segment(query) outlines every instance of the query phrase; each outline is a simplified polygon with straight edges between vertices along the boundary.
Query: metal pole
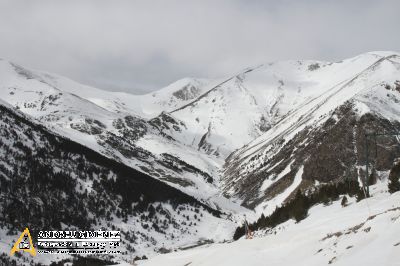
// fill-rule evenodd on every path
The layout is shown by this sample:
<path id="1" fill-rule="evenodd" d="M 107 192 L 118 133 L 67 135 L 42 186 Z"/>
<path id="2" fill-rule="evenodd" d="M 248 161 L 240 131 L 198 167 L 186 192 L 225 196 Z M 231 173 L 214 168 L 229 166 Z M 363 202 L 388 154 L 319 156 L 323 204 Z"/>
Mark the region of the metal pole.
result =
<path id="1" fill-rule="evenodd" d="M 374 132 L 374 133 L 367 134 L 369 133 L 365 133 L 365 155 L 366 173 L 366 177 L 364 181 L 365 182 L 364 187 L 365 192 L 366 190 L 366 196 L 369 197 L 369 156 L 368 137 L 370 136 L 374 136 L 375 148 L 375 156 L 377 159 L 377 137 L 380 136 L 388 136 L 390 135 L 395 136 L 399 136 L 400 134 L 400 132 L 388 132 L 378 133 Z"/>
<path id="2" fill-rule="evenodd" d="M 368 183 L 369 175 L 368 166 L 369 162 L 368 153 L 368 134 L 365 134 L 365 144 L 366 156 L 365 161 L 366 159 L 366 173 L 365 184 L 364 186 L 366 190 L 366 196 L 369 197 L 369 181 Z"/>

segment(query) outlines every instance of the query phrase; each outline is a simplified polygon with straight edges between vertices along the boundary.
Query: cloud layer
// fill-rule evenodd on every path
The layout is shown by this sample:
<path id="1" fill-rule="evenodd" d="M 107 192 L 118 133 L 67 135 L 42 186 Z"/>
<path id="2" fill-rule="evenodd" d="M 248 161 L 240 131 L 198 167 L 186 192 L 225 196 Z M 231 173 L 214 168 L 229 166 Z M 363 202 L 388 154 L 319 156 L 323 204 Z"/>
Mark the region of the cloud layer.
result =
<path id="1" fill-rule="evenodd" d="M 305 59 L 338 60 L 372 50 L 389 50 L 400 51 L 399 16 L 400 1 L 375 1 L 369 0 L 347 1 L 319 1 L 315 0 L 279 1 L 244 0 L 218 1 L 181 1 L 89 0 L 85 1 L 71 0 L 58 1 L 48 0 L 0 0 L 0 57 L 8 59 L 29 67 L 59 73 L 84 83 L 111 90 L 148 91 L 160 88 L 176 80 L 187 76 L 202 77 L 217 77 L 227 75 L 249 66 L 281 59 Z"/>

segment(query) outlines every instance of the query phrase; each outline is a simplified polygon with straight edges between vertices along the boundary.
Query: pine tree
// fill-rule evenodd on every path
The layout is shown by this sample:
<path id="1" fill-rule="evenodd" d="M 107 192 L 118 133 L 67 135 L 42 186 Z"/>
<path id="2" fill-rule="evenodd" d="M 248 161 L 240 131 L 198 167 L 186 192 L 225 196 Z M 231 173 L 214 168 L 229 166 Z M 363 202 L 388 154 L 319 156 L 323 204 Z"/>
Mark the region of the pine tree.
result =
<path id="1" fill-rule="evenodd" d="M 323 206 L 328 206 L 330 202 L 330 200 L 326 193 L 325 192 L 321 192 L 321 202 L 325 205 Z"/>
<path id="2" fill-rule="evenodd" d="M 358 202 L 366 198 L 366 192 L 364 188 L 360 188 L 357 192 L 356 197 L 357 202 Z"/>
<path id="3" fill-rule="evenodd" d="M 391 174 L 389 177 L 389 181 L 388 185 L 389 191 L 390 193 L 394 193 L 398 191 L 400 191 L 400 183 L 399 176 L 395 175 L 396 174 Z"/>
<path id="4" fill-rule="evenodd" d="M 400 174 L 400 164 L 398 161 L 398 163 L 394 165 L 394 166 L 391 170 L 389 176 L 389 181 L 388 185 L 389 191 L 390 193 L 394 193 L 398 191 L 400 191 L 400 180 L 399 182 Z"/>
<path id="5" fill-rule="evenodd" d="M 302 194 L 300 190 L 298 190 L 295 197 L 293 201 L 293 205 L 290 211 L 293 218 L 295 218 L 296 222 L 298 222 L 306 218 L 308 213 L 309 203 L 308 205 L 308 200 L 306 196 Z"/>
<path id="6" fill-rule="evenodd" d="M 237 227 L 233 237 L 234 240 L 237 240 L 245 234 L 245 231 L 244 226 L 239 226 L 241 227 Z"/>
<path id="7" fill-rule="evenodd" d="M 377 173 L 375 168 L 373 168 L 370 175 L 369 174 L 368 183 L 369 186 L 374 185 L 377 183 Z"/>
<path id="8" fill-rule="evenodd" d="M 343 207 L 346 207 L 348 202 L 348 200 L 346 196 L 343 196 L 341 203 L 342 208 Z"/>

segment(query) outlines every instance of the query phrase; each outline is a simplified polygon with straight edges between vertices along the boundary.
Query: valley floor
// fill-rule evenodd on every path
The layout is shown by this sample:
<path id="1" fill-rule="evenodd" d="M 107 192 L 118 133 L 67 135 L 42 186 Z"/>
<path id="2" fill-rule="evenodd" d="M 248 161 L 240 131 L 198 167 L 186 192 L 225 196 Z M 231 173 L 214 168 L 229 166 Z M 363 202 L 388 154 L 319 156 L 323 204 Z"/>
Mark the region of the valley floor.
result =
<path id="1" fill-rule="evenodd" d="M 213 244 L 189 250 L 159 255 L 147 261 L 137 262 L 140 266 L 163 265 L 186 265 L 190 266 L 205 265 L 271 265 L 305 265 L 309 266 L 326 265 L 386 265 L 391 266 L 400 265 L 400 192 L 390 195 L 387 191 L 387 183 L 383 182 L 372 187 L 372 198 L 358 202 L 351 198 L 347 207 L 341 207 L 340 200 L 335 202 L 328 206 L 318 205 L 310 209 L 309 216 L 303 221 L 296 223 L 292 220 L 280 225 L 272 231 L 262 232 L 257 232 L 257 236 L 251 240 L 241 239 L 235 242 L 222 244 Z"/>

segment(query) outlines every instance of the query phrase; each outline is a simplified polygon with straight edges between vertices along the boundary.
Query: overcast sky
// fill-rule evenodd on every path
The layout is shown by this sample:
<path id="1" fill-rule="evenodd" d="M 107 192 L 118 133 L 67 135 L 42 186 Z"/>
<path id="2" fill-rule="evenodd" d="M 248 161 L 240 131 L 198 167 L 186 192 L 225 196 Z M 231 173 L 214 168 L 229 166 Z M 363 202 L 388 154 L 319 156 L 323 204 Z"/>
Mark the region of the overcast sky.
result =
<path id="1" fill-rule="evenodd" d="M 400 51 L 400 1 L 370 0 L 348 1 L 310 0 L 276 1 L 222 0 L 180 1 L 162 0 L 158 1 L 80 0 L 0 0 L 0 58 L 8 59 L 27 67 L 57 73 L 87 84 L 110 90 L 148 91 L 160 88 L 184 77 L 220 77 L 260 63 L 284 59 L 302 59 L 337 60 L 374 50 L 387 50 Z"/>

